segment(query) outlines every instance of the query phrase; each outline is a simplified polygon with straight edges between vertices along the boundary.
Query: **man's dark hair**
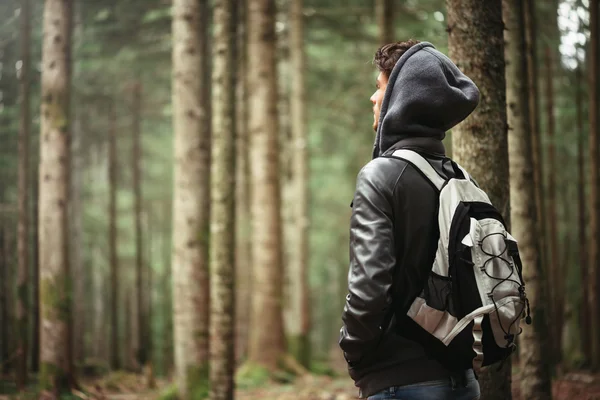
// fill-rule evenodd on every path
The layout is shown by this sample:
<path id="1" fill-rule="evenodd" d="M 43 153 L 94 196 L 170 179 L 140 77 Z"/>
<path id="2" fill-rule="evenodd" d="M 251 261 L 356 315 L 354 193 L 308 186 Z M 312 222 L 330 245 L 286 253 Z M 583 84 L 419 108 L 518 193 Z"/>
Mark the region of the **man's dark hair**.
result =
<path id="1" fill-rule="evenodd" d="M 410 40 L 386 44 L 379 48 L 375 54 L 374 62 L 378 69 L 389 78 L 390 75 L 396 63 L 407 50 L 420 42 L 418 40 L 408 39 Z"/>

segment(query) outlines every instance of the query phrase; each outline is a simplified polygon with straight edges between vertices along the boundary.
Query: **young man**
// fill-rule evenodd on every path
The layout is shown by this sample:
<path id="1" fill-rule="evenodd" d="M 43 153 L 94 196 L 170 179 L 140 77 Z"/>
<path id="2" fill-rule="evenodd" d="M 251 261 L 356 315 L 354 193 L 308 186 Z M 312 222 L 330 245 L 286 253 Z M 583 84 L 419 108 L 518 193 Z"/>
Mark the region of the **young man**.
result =
<path id="1" fill-rule="evenodd" d="M 445 56 L 428 43 L 410 40 L 382 46 L 376 53 L 374 61 L 380 72 L 377 78 L 377 89 L 370 99 L 373 104 L 375 139 L 373 158 L 358 174 L 350 227 L 350 268 L 348 277 L 349 291 L 342 317 L 344 324 L 340 333 L 340 346 L 348 363 L 350 375 L 360 389 L 360 397 L 373 400 L 388 399 L 460 399 L 471 400 L 479 398 L 479 386 L 472 370 L 450 372 L 437 361 L 433 352 L 403 334 L 406 314 L 412 302 L 422 291 L 434 259 L 439 238 L 438 217 L 438 192 L 423 175 L 407 162 L 390 155 L 397 149 L 408 149 L 418 152 L 431 164 L 439 175 L 446 179 L 456 176 L 442 144 L 445 132 L 466 118 L 478 104 L 479 92 L 475 84 Z"/>

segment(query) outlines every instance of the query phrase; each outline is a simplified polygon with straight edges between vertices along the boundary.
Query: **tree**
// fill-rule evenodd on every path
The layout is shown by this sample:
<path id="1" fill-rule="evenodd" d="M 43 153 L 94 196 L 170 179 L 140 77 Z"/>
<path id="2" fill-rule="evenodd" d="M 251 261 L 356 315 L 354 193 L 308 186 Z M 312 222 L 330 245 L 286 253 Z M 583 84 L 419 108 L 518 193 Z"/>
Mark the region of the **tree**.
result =
<path id="1" fill-rule="evenodd" d="M 292 140 L 292 181 L 293 189 L 293 229 L 295 230 L 292 255 L 289 261 L 290 273 L 292 316 L 291 330 L 289 334 L 292 353 L 295 357 L 304 367 L 308 368 L 310 361 L 310 302 L 308 280 L 308 230 L 309 226 L 308 199 L 308 141 L 306 127 L 305 61 L 303 0 L 292 0 L 290 11 L 290 41 L 291 73 L 294 78 L 291 85 L 290 107 Z"/>
<path id="2" fill-rule="evenodd" d="M 40 153 L 39 222 L 41 327 L 41 371 L 40 382 L 42 387 L 58 392 L 65 390 L 73 385 L 73 378 L 71 347 L 71 315 L 68 248 L 69 160 L 69 131 L 70 127 L 69 110 L 71 65 L 71 38 L 72 6 L 71 0 L 46 0 L 44 10 L 41 90 L 42 94 L 41 118 Z"/>
<path id="3" fill-rule="evenodd" d="M 2 364 L 0 367 L 0 371 L 7 374 L 12 356 L 10 352 L 9 342 L 10 336 L 9 337 L 10 316 L 8 303 L 10 290 L 9 289 L 10 275 L 8 266 L 5 242 L 6 240 L 6 229 L 4 224 L 0 224 L 0 288 L 3 290 L 0 290 L 0 320 L 2 323 L 0 326 L 0 360 L 2 360 Z M 3 189 L 0 189 L 0 199 L 2 194 Z"/>
<path id="4" fill-rule="evenodd" d="M 142 215 L 141 167 L 142 150 L 141 147 L 141 97 L 142 87 L 140 81 L 135 81 L 132 87 L 132 116 L 133 120 L 132 133 L 132 151 L 131 158 L 132 162 L 134 201 L 135 248 L 136 283 L 135 288 L 136 295 L 137 327 L 137 345 L 136 358 L 140 367 L 144 366 L 147 360 L 146 347 L 147 327 L 145 321 L 144 292 L 144 287 L 143 283 L 144 279 L 143 269 L 144 265 L 143 256 Z"/>
<path id="5" fill-rule="evenodd" d="M 588 262 L 587 256 L 588 252 L 588 241 L 586 233 L 587 220 L 586 215 L 585 186 L 585 160 L 583 118 L 583 80 L 582 65 L 578 64 L 576 71 L 576 92 L 577 134 L 578 182 L 577 188 L 578 196 L 578 249 L 580 269 L 580 279 L 582 291 L 582 296 L 580 306 L 580 338 L 582 354 L 586 364 L 589 360 L 591 349 L 590 315 L 589 308 L 590 305 L 588 301 L 589 295 Z"/>
<path id="6" fill-rule="evenodd" d="M 109 246 L 110 279 L 110 319 L 111 323 L 110 330 L 110 365 L 112 369 L 116 370 L 120 368 L 119 352 L 119 320 L 118 316 L 119 302 L 119 263 L 117 247 L 117 171 L 118 167 L 117 154 L 117 129 L 116 124 L 117 118 L 114 101 L 111 101 L 109 107 L 110 129 L 109 127 L 108 160 L 109 202 L 109 236 L 108 240 Z"/>
<path id="7" fill-rule="evenodd" d="M 236 0 L 217 0 L 214 4 L 214 30 L 212 83 L 213 87 L 212 122 L 211 210 L 210 243 L 211 300 L 210 331 L 210 400 L 233 400 L 235 355 L 234 335 L 235 319 L 235 255 L 231 250 L 235 244 L 235 140 L 235 88 L 234 81 L 235 71 L 231 67 L 235 60 L 235 16 Z"/>
<path id="8" fill-rule="evenodd" d="M 236 132 L 235 191 L 236 242 L 235 247 L 236 281 L 236 308 L 235 313 L 236 337 L 235 341 L 236 349 L 236 360 L 242 360 L 247 353 L 251 304 L 251 286 L 252 266 L 250 260 L 250 232 L 249 169 L 248 156 L 249 152 L 248 145 L 249 141 L 248 128 L 247 95 L 247 31 L 246 26 L 247 0 L 238 0 L 238 15 L 236 53 L 237 58 L 236 79 L 236 98 L 235 103 L 236 109 L 235 128 Z"/>
<path id="9" fill-rule="evenodd" d="M 207 111 L 203 96 L 207 82 L 203 80 L 205 74 L 202 61 L 205 37 L 200 23 L 201 9 L 206 10 L 206 6 L 195 0 L 173 0 L 173 71 L 172 90 L 175 165 L 174 174 L 173 215 L 173 244 L 172 261 L 174 332 L 176 379 L 180 396 L 185 399 L 192 397 L 193 383 L 199 380 L 205 369 L 208 357 L 208 309 L 209 297 L 207 256 L 208 234 L 207 228 L 209 216 L 207 206 L 209 187 L 209 165 L 210 139 L 202 128 L 207 122 Z"/>
<path id="10" fill-rule="evenodd" d="M 527 399 L 551 399 L 551 382 L 547 349 L 546 308 L 547 302 L 538 242 L 534 188 L 530 183 L 533 179 L 533 164 L 531 156 L 532 144 L 532 133 L 530 129 L 528 88 L 527 81 L 522 79 L 527 70 L 525 39 L 523 2 L 519 0 L 503 0 L 503 15 L 506 26 L 505 32 L 506 46 L 505 50 L 507 65 L 506 70 L 508 135 L 509 155 L 511 220 L 512 232 L 519 242 L 519 250 L 524 267 L 523 276 L 530 301 L 534 325 L 533 329 L 525 326 L 519 340 L 521 371 L 521 395 Z"/>
<path id="11" fill-rule="evenodd" d="M 479 0 L 446 0 L 448 14 L 449 54 L 461 70 L 476 83 L 482 94 L 478 108 L 461 124 L 452 131 L 452 147 L 455 160 L 468 170 L 508 222 L 510 215 L 506 106 L 502 4 L 501 0 L 491 0 L 483 2 Z M 496 372 L 496 366 L 482 370 L 479 380 L 483 399 L 511 399 L 511 364 L 506 362 L 500 372 Z"/>
<path id="12" fill-rule="evenodd" d="M 40 350 L 40 314 L 39 269 L 39 228 L 39 220 L 38 216 L 39 202 L 39 172 L 37 161 L 31 168 L 30 180 L 32 181 L 31 205 L 32 235 L 33 246 L 32 244 L 32 272 L 31 281 L 32 295 L 31 318 L 32 329 L 31 330 L 31 370 L 34 372 L 39 372 Z M 39 154 L 39 148 L 35 147 L 31 153 Z M 35 157 L 36 161 L 39 157 Z"/>
<path id="13" fill-rule="evenodd" d="M 556 171 L 548 170 L 547 204 L 548 234 L 548 245 L 550 252 L 548 267 L 549 268 L 548 279 L 552 288 L 551 292 L 556 294 L 551 298 L 551 315 L 554 316 L 555 322 L 552 326 L 553 328 L 550 334 L 555 363 L 560 362 L 562 345 L 563 317 L 563 312 L 564 308 L 562 298 L 562 282 L 560 256 L 558 249 L 558 243 L 556 195 Z M 556 159 L 554 103 L 553 72 L 552 64 L 553 60 L 550 47 L 546 47 L 545 51 L 546 83 L 546 109 L 548 144 L 548 159 L 549 165 L 555 165 Z"/>
<path id="14" fill-rule="evenodd" d="M 537 27 L 535 2 L 532 0 L 525 0 L 524 4 L 527 70 L 527 76 L 529 92 L 530 127 L 532 134 L 532 152 L 531 156 L 533 161 L 533 182 L 535 189 L 536 208 L 538 227 L 538 235 L 540 255 L 545 274 L 549 273 L 547 251 L 547 233 L 545 209 L 545 202 L 543 194 L 543 176 L 542 169 L 543 165 L 541 145 L 539 99 L 538 78 L 537 39 Z M 550 284 L 550 279 L 545 280 L 546 289 L 549 294 Z M 549 323 L 553 317 L 550 312 L 547 316 Z M 548 330 L 550 334 L 553 332 Z"/>
<path id="15" fill-rule="evenodd" d="M 84 125 L 81 119 L 81 113 L 77 108 L 73 114 L 71 128 L 70 161 L 69 213 L 69 264 L 71 273 L 72 291 L 71 301 L 72 305 L 73 333 L 72 339 L 73 359 L 74 363 L 82 363 L 84 359 L 84 339 L 86 323 L 85 319 L 86 315 L 85 308 L 86 299 L 85 295 L 86 271 L 83 261 L 82 246 L 84 234 L 82 216 L 82 188 L 84 184 L 82 174 L 83 161 L 82 157 L 83 145 Z"/>
<path id="16" fill-rule="evenodd" d="M 598 76 L 600 72 L 600 33 L 598 25 L 600 21 L 599 10 L 600 0 L 589 0 L 590 14 L 589 78 L 589 122 L 590 126 L 589 137 L 590 159 L 590 221 L 589 272 L 590 284 L 589 295 L 591 323 L 591 360 L 593 368 L 600 368 L 600 298 L 599 294 L 600 286 L 600 147 L 600 125 L 598 120 L 600 103 L 600 80 Z"/>
<path id="17" fill-rule="evenodd" d="M 376 22 L 379 29 L 378 41 L 380 46 L 394 41 L 394 0 L 376 0 L 375 4 Z"/>
<path id="18" fill-rule="evenodd" d="M 20 390 L 24 389 L 27 382 L 28 331 L 29 291 L 29 266 L 28 261 L 29 250 L 28 246 L 29 240 L 29 162 L 30 110 L 30 78 L 31 58 L 30 54 L 31 30 L 30 24 L 31 12 L 29 0 L 22 0 L 21 5 L 20 24 L 21 46 L 21 71 L 19 79 L 20 105 L 19 136 L 19 165 L 18 176 L 19 208 L 18 239 L 18 269 L 17 290 L 18 294 L 16 316 L 18 326 L 17 345 L 18 350 L 17 369 L 17 385 Z"/>
<path id="19" fill-rule="evenodd" d="M 271 370 L 275 369 L 280 358 L 285 353 L 285 342 L 282 311 L 282 250 L 280 205 L 279 158 L 277 103 L 277 84 L 275 54 L 276 50 L 275 21 L 275 0 L 250 0 L 248 12 L 248 82 L 249 104 L 253 104 L 253 111 L 249 113 L 251 198 L 253 287 L 261 289 L 254 291 L 252 301 L 250 339 L 248 359 L 250 363 L 259 364 Z"/>

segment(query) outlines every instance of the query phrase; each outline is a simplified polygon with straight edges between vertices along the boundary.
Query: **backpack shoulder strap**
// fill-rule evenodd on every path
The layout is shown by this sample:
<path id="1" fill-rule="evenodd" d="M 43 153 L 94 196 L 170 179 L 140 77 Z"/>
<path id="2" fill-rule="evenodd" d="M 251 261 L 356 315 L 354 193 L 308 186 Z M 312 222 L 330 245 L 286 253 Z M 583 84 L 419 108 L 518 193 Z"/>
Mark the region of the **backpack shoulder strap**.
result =
<path id="1" fill-rule="evenodd" d="M 466 170 L 461 166 L 457 163 L 456 164 L 458 167 L 462 172 L 464 176 L 465 180 L 471 181 L 469 180 L 471 180 L 470 176 Z"/>
<path id="2" fill-rule="evenodd" d="M 392 156 L 400 158 L 408 162 L 421 171 L 434 186 L 440 191 L 446 181 L 440 176 L 437 173 L 428 161 L 423 157 L 417 153 L 411 150 L 404 149 L 400 149 L 393 152 Z"/>

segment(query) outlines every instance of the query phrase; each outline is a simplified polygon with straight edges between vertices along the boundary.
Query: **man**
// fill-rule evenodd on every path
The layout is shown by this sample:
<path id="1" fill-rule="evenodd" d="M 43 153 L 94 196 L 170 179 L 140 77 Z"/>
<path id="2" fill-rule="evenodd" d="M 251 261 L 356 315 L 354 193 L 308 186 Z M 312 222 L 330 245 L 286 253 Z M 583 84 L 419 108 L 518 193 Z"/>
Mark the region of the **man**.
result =
<path id="1" fill-rule="evenodd" d="M 474 83 L 467 77 L 445 56 L 428 43 L 410 40 L 384 45 L 376 52 L 374 61 L 379 70 L 375 92 L 370 100 L 373 104 L 375 139 L 373 158 L 358 174 L 350 227 L 350 268 L 348 277 L 349 289 L 342 318 L 344 323 L 340 333 L 340 346 L 348 363 L 350 375 L 360 389 L 360 397 L 373 400 L 386 399 L 462 399 L 471 400 L 479 398 L 479 386 L 472 370 L 450 371 L 437 361 L 433 352 L 419 344 L 415 338 L 404 332 L 406 314 L 412 302 L 422 291 L 434 259 L 439 238 L 438 217 L 438 192 L 424 176 L 409 163 L 391 155 L 397 149 L 410 149 L 422 155 L 444 179 L 456 176 L 449 160 L 446 156 L 443 142 L 445 132 L 466 118 L 478 104 L 479 92 Z"/>

